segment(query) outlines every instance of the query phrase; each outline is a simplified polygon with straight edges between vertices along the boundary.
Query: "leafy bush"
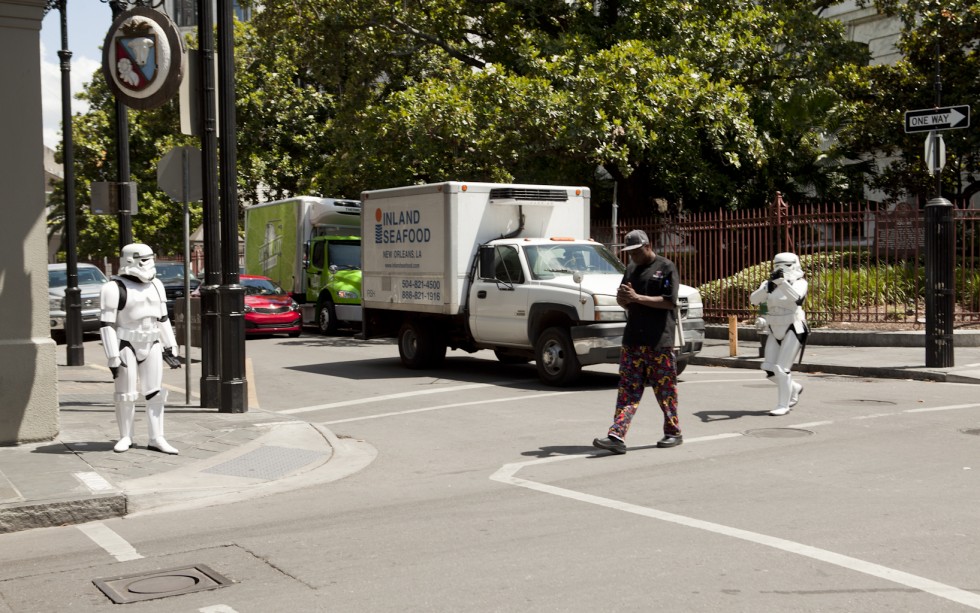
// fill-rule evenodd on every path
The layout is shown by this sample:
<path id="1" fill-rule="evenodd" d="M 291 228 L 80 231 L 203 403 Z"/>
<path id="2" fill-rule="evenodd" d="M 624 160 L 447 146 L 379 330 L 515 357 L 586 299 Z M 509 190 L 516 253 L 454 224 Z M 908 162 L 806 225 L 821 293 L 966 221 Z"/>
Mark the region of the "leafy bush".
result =
<path id="1" fill-rule="evenodd" d="M 813 324 L 820 325 L 823 313 L 832 320 L 845 313 L 876 307 L 884 307 L 886 317 L 896 319 L 904 317 L 904 310 L 898 306 L 914 304 L 925 296 L 924 272 L 921 266 L 913 262 L 902 262 L 894 264 L 872 264 L 870 254 L 863 251 L 843 251 L 801 256 L 801 264 L 809 284 L 805 308 L 813 315 Z M 724 305 L 749 305 L 749 296 L 770 275 L 771 263 L 766 261 L 744 269 L 729 277 L 705 283 L 698 288 L 708 308 Z M 980 304 L 980 273 L 965 274 L 962 270 L 957 270 L 957 300 L 969 304 Z"/>

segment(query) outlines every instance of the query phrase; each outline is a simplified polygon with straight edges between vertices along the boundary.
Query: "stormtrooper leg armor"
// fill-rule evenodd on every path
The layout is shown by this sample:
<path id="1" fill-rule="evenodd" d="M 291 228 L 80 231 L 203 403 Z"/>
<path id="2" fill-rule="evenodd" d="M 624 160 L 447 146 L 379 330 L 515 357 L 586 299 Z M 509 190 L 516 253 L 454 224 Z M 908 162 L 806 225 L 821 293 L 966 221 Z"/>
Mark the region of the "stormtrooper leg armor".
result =
<path id="1" fill-rule="evenodd" d="M 161 346 L 158 342 L 151 348 L 147 357 L 140 365 L 140 380 L 144 383 L 143 390 L 147 403 L 147 417 L 149 438 L 148 449 L 174 455 L 179 454 L 178 450 L 170 445 L 164 438 L 164 409 L 168 391 L 161 388 L 163 363 Z"/>
<path id="2" fill-rule="evenodd" d="M 801 344 L 795 332 L 789 330 L 783 337 L 781 341 L 775 338 L 775 334 L 770 333 L 765 350 L 765 359 L 761 368 L 767 372 L 768 376 L 777 385 L 777 405 L 769 414 L 777 416 L 787 414 L 792 406 L 798 401 L 799 394 L 802 390 L 802 385 L 793 381 L 791 371 L 792 366 L 800 349 Z"/>
<path id="3" fill-rule="evenodd" d="M 117 453 L 125 452 L 135 444 L 133 430 L 135 415 L 135 402 L 138 397 L 137 384 L 136 359 L 131 349 L 123 348 L 120 353 L 121 362 L 115 382 L 115 392 L 114 397 L 116 418 L 120 436 L 113 449 Z"/>
<path id="4" fill-rule="evenodd" d="M 161 390 L 147 400 L 147 416 L 150 439 L 148 445 L 149 449 L 169 454 L 176 455 L 179 453 L 177 449 L 168 444 L 164 437 L 164 407 L 167 394 L 167 390 Z"/>

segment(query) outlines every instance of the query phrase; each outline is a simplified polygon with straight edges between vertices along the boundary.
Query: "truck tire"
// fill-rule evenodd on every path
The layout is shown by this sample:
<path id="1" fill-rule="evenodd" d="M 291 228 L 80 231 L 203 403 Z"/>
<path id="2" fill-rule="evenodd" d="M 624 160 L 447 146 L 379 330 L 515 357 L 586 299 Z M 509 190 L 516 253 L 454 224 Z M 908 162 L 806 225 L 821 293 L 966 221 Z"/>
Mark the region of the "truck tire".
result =
<path id="1" fill-rule="evenodd" d="M 317 311 L 317 326 L 320 333 L 324 335 L 332 335 L 336 333 L 338 327 L 334 305 L 329 298 L 325 298 L 318 304 Z"/>
<path id="2" fill-rule="evenodd" d="M 406 321 L 398 332 L 398 343 L 399 353 L 402 363 L 410 369 L 422 369 L 436 367 L 444 361 L 448 345 L 435 332 L 426 329 L 417 322 L 413 321 Z"/>
<path id="3" fill-rule="evenodd" d="M 581 371 L 581 366 L 574 349 L 568 330 L 558 327 L 552 327 L 545 330 L 538 339 L 535 346 L 536 365 L 540 380 L 551 386 L 566 386 L 576 380 Z"/>

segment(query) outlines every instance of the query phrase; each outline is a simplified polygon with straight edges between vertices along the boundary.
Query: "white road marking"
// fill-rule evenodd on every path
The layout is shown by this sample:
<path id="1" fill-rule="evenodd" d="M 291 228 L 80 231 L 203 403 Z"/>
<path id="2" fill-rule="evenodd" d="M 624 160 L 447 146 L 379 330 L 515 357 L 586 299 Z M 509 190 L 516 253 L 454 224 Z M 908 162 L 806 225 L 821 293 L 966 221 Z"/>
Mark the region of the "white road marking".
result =
<path id="1" fill-rule="evenodd" d="M 219 604 L 205 607 L 198 609 L 199 613 L 237 613 L 237 611 L 231 607 L 223 604 Z"/>
<path id="2" fill-rule="evenodd" d="M 451 393 L 468 390 L 505 385 L 510 382 L 495 382 L 443 387 L 384 395 L 325 404 L 275 411 L 281 414 L 293 414 L 323 410 L 347 406 L 372 403 L 396 399 L 407 398 L 422 395 L 445 393 Z"/>
<path id="3" fill-rule="evenodd" d="M 567 394 L 572 392 L 552 392 L 546 393 L 536 394 L 494 399 L 465 402 L 422 408 L 355 417 L 323 422 L 317 422 L 323 425 L 330 425 L 403 415 L 453 408 L 495 403 L 515 401 L 546 397 Z"/>
<path id="4" fill-rule="evenodd" d="M 144 558 L 131 545 L 116 533 L 99 521 L 91 523 L 83 524 L 78 525 L 78 529 L 88 536 L 94 543 L 100 546 L 119 561 L 126 561 Z"/>
<path id="5" fill-rule="evenodd" d="M 903 585 L 976 609 L 980 609 L 980 595 L 922 577 L 823 549 L 784 539 L 681 515 L 519 478 L 514 475 L 526 466 L 588 457 L 592 454 L 579 454 L 568 456 L 554 456 L 548 458 L 504 465 L 490 477 L 491 480 L 573 500 L 731 537 L 820 561 Z"/>
<path id="6" fill-rule="evenodd" d="M 971 404 L 951 405 L 936 407 L 912 409 L 908 409 L 902 412 L 908 413 L 931 412 L 938 411 L 955 410 L 969 408 L 980 407 L 980 403 L 975 403 Z"/>
<path id="7" fill-rule="evenodd" d="M 788 426 L 783 426 L 786 428 L 807 428 L 820 426 L 825 425 L 831 425 L 835 423 L 832 421 L 815 421 L 817 422 L 812 422 L 796 424 Z"/>
<path id="8" fill-rule="evenodd" d="M 678 384 L 684 385 L 703 384 L 726 383 L 741 383 L 752 382 L 752 380 L 744 379 L 724 379 L 720 380 L 705 380 L 687 381 L 681 380 Z M 759 378 L 758 382 L 766 382 L 765 378 Z M 757 373 L 751 373 L 754 375 Z"/>
<path id="9" fill-rule="evenodd" d="M 96 472 L 80 472 L 72 474 L 94 493 L 111 490 L 115 489 L 113 485 Z"/>

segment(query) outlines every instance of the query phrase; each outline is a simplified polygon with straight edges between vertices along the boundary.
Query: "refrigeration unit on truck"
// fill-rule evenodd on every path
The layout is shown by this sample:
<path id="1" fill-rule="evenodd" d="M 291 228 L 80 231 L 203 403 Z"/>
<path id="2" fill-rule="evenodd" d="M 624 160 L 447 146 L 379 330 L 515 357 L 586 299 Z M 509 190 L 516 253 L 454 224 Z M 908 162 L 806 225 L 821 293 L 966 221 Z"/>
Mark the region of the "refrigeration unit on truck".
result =
<path id="1" fill-rule="evenodd" d="M 361 206 L 359 201 L 302 196 L 254 205 L 245 209 L 245 273 L 270 277 L 290 293 L 302 309 L 304 325 L 314 325 L 324 334 L 331 334 L 343 323 L 359 326 L 362 319 L 361 300 L 360 229 Z"/>
<path id="2" fill-rule="evenodd" d="M 362 192 L 362 234 L 364 337 L 396 337 L 402 363 L 409 368 L 428 368 L 442 363 L 448 348 L 470 351 L 492 349 L 500 361 L 511 363 L 535 362 L 541 381 L 558 386 L 572 383 L 586 364 L 618 363 L 626 313 L 615 301 L 624 270 L 624 264 L 598 242 L 583 238 L 589 233 L 589 189 L 578 187 L 449 182 Z M 681 286 L 679 299 L 684 333 L 678 368 L 683 370 L 687 357 L 700 350 L 704 332 L 700 294 L 693 287 Z"/>

